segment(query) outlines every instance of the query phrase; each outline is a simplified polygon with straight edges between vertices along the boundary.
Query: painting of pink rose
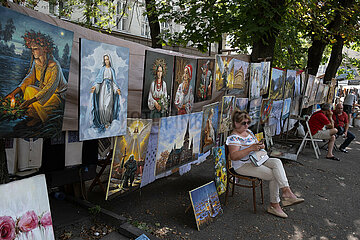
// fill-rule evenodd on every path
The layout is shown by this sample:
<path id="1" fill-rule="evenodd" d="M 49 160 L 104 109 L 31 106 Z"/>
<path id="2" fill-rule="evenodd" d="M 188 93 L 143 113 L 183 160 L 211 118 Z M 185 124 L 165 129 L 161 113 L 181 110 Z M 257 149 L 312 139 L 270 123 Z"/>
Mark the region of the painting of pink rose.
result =
<path id="1" fill-rule="evenodd" d="M 15 237 L 15 223 L 13 219 L 9 216 L 1 216 L 0 219 L 0 240 L 13 240 Z"/>
<path id="2" fill-rule="evenodd" d="M 28 232 L 34 229 L 38 226 L 38 218 L 35 212 L 33 211 L 28 211 L 21 217 L 18 223 L 18 225 L 19 229 L 23 232 Z"/>
<path id="3" fill-rule="evenodd" d="M 44 227 L 52 226 L 52 221 L 50 212 L 46 212 L 48 213 L 45 213 L 42 217 L 40 221 L 41 225 Z"/>

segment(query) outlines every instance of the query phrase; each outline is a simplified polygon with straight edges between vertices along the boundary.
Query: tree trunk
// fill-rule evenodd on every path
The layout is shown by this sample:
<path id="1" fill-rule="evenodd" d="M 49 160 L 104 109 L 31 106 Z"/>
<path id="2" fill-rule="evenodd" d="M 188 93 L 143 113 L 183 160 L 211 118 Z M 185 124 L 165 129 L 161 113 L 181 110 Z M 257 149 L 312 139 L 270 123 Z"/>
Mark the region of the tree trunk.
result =
<path id="1" fill-rule="evenodd" d="M 323 53 L 327 44 L 328 43 L 322 40 L 313 40 L 312 43 L 311 47 L 308 50 L 308 61 L 307 65 L 308 73 L 316 76 L 317 73 L 322 59 Z"/>
<path id="2" fill-rule="evenodd" d="M 8 173 L 7 162 L 5 148 L 5 143 L 4 139 L 0 139 L 0 184 L 8 183 L 9 181 L 9 177 Z"/>
<path id="3" fill-rule="evenodd" d="M 344 39 L 340 36 L 337 36 L 336 38 L 337 42 L 333 45 L 331 53 L 330 60 L 326 69 L 325 75 L 324 78 L 324 83 L 328 84 L 329 83 L 330 83 L 332 78 L 334 78 L 341 63 L 343 58 L 342 55 L 342 51 L 344 43 Z"/>
<path id="4" fill-rule="evenodd" d="M 150 28 L 150 32 L 152 44 L 151 47 L 154 48 L 162 48 L 161 40 L 160 35 L 160 24 L 158 18 L 158 14 L 155 5 L 155 0 L 145 0 L 146 6 L 146 12 L 148 19 Z"/>

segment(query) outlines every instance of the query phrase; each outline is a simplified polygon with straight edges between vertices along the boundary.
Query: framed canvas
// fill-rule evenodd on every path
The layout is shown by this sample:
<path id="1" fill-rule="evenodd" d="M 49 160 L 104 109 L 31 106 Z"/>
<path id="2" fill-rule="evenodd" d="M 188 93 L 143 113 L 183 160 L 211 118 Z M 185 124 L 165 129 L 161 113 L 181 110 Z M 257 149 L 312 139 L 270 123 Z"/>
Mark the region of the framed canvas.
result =
<path id="1" fill-rule="evenodd" d="M 198 69 L 196 78 L 195 97 L 195 102 L 199 102 L 207 100 L 210 100 L 212 96 L 213 83 L 213 79 L 215 66 L 215 60 L 213 59 L 198 59 L 197 65 L 197 69 Z"/>
<path id="2" fill-rule="evenodd" d="M 283 90 L 285 78 L 285 74 L 286 72 L 284 70 L 275 68 L 272 68 L 272 72 L 270 81 L 269 94 L 269 98 L 276 100 L 278 99 L 282 99 L 283 97 Z"/>
<path id="3" fill-rule="evenodd" d="M 64 112 L 65 98 L 68 85 L 68 80 L 70 65 L 71 53 L 74 33 L 65 29 L 52 25 L 31 17 L 22 14 L 5 7 L 0 7 L 0 23 L 4 28 L 2 32 L 0 50 L 0 138 L 29 138 L 33 137 L 42 138 L 46 137 L 50 138 L 61 134 Z"/>
<path id="4" fill-rule="evenodd" d="M 322 96 L 321 103 L 323 103 L 327 102 L 327 99 L 330 87 L 328 84 L 324 84 L 324 88 Z"/>
<path id="5" fill-rule="evenodd" d="M 254 125 L 260 121 L 260 114 L 262 99 L 261 97 L 250 101 L 249 110 L 249 114 L 252 121 L 250 126 Z"/>
<path id="6" fill-rule="evenodd" d="M 296 74 L 294 86 L 294 97 L 302 96 L 301 95 L 301 74 L 298 70 L 296 73 Z"/>
<path id="7" fill-rule="evenodd" d="M 271 68 L 270 69 L 271 63 L 269 62 L 261 62 L 261 67 L 262 73 L 261 78 L 261 82 L 260 87 L 261 85 L 260 95 L 262 95 L 267 94 L 269 87 L 270 72 Z"/>
<path id="8" fill-rule="evenodd" d="M 174 65 L 174 56 L 164 54 L 146 50 L 145 57 L 144 79 L 143 83 L 142 104 L 142 118 L 147 118 L 151 119 L 165 117 L 169 116 L 171 104 L 172 94 L 173 75 Z"/>
<path id="9" fill-rule="evenodd" d="M 267 123 L 269 118 L 272 107 L 272 104 L 273 100 L 271 99 L 264 99 L 263 98 L 261 107 L 260 124 L 262 124 Z"/>
<path id="10" fill-rule="evenodd" d="M 38 175 L 24 179 L 15 181 L 5 184 L 0 185 L 0 207 L 0 219 L 1 239 L 22 239 L 51 240 L 55 239 L 54 234 L 49 202 L 47 189 L 45 175 Z"/>
<path id="11" fill-rule="evenodd" d="M 215 182 L 218 195 L 220 195 L 226 191 L 227 179 L 226 161 L 225 154 L 225 146 L 220 146 L 222 147 L 214 147 L 212 150 L 215 161 Z"/>
<path id="12" fill-rule="evenodd" d="M 306 83 L 305 93 L 303 95 L 303 99 L 302 108 L 306 108 L 311 105 L 310 102 L 310 98 L 313 85 L 314 85 L 315 77 L 314 75 L 308 75 L 307 84 Z"/>
<path id="13" fill-rule="evenodd" d="M 277 135 L 279 135 L 281 131 L 281 117 L 283 105 L 284 100 L 275 100 L 277 101 L 273 101 L 272 107 L 269 118 L 269 126 L 271 126 L 271 134 L 272 136 Z"/>
<path id="14" fill-rule="evenodd" d="M 284 120 L 288 118 L 290 114 L 291 98 L 286 98 L 288 99 L 284 99 L 282 111 L 282 117 L 281 115 L 282 120 Z"/>
<path id="15" fill-rule="evenodd" d="M 261 63 L 251 63 L 250 78 L 249 83 L 250 81 L 249 92 L 249 100 L 252 100 L 260 97 L 261 82 L 262 78 L 262 74 Z"/>
<path id="16" fill-rule="evenodd" d="M 127 105 L 128 89 L 129 53 L 129 49 L 124 47 L 117 46 L 99 42 L 85 39 L 81 39 L 80 54 L 80 80 L 79 89 L 80 93 L 79 126 L 80 141 L 124 135 L 126 134 Z"/>
<path id="17" fill-rule="evenodd" d="M 202 111 L 203 113 L 203 120 L 202 125 L 201 136 L 200 153 L 204 153 L 211 149 L 214 145 L 216 141 L 216 136 L 218 127 L 219 117 L 219 102 L 204 106 Z"/>
<path id="18" fill-rule="evenodd" d="M 175 57 L 175 71 L 173 87 L 173 98 L 172 115 L 177 115 L 188 114 L 192 112 L 194 101 L 194 95 L 195 83 L 197 68 L 197 63 L 196 59 L 193 59 L 181 57 Z"/>
<path id="19" fill-rule="evenodd" d="M 296 71 L 294 70 L 287 70 L 286 73 L 286 78 L 284 86 L 284 99 L 293 97 L 294 93 L 295 83 L 296 75 Z"/>
<path id="20" fill-rule="evenodd" d="M 318 90 L 320 82 L 320 79 L 316 77 L 315 78 L 310 94 L 309 99 L 309 105 L 313 105 L 317 102 L 315 100 L 316 94 Z"/>
<path id="21" fill-rule="evenodd" d="M 197 226 L 198 230 L 200 230 L 204 227 L 212 222 L 214 218 L 223 212 L 221 206 L 216 188 L 214 181 L 211 182 L 192 190 L 189 193 L 194 212 Z"/>
<path id="22" fill-rule="evenodd" d="M 232 114 L 235 109 L 235 96 L 223 96 L 222 102 L 222 106 L 220 118 L 220 122 L 219 131 L 220 133 L 225 132 L 226 132 L 232 129 L 232 125 L 231 118 Z"/>
<path id="23" fill-rule="evenodd" d="M 117 195 L 122 194 L 130 190 L 134 190 L 139 188 L 141 184 L 147 149 L 152 123 L 152 119 L 133 119 L 129 118 L 127 121 L 127 132 L 125 136 L 117 137 L 114 145 L 112 161 L 109 177 L 106 195 L 106 201 L 109 196 L 117 194 Z"/>
<path id="24" fill-rule="evenodd" d="M 234 80 L 234 65 L 235 59 L 232 57 L 226 56 L 216 55 L 215 60 L 216 60 L 215 65 L 215 76 L 216 90 L 219 91 L 223 89 L 227 89 L 229 87 L 229 83 L 232 83 Z"/>
<path id="25" fill-rule="evenodd" d="M 240 91 L 236 94 L 239 96 L 243 97 L 247 97 L 248 95 L 248 87 L 249 69 L 250 63 L 238 59 L 234 59 L 234 80 L 230 88 L 238 89 Z"/>
<path id="26" fill-rule="evenodd" d="M 242 111 L 242 110 L 246 111 L 248 106 L 248 98 L 236 98 L 235 104 L 235 108 L 238 110 Z"/>

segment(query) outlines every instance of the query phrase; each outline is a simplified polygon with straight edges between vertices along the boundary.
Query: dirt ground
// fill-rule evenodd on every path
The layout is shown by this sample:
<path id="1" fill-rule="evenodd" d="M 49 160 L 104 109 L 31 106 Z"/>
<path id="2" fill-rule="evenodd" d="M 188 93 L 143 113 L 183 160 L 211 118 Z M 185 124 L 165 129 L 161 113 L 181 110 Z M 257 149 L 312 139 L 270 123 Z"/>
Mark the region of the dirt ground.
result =
<path id="1" fill-rule="evenodd" d="M 302 152 L 297 161 L 283 161 L 290 185 L 294 192 L 305 199 L 304 203 L 284 208 L 289 217 L 285 220 L 268 214 L 265 210 L 269 203 L 268 182 L 264 183 L 265 204 L 261 206 L 259 190 L 257 196 L 257 213 L 253 214 L 252 203 L 252 194 L 250 189 L 236 188 L 234 196 L 229 198 L 226 207 L 224 205 L 225 194 L 220 196 L 223 212 L 214 222 L 200 231 L 197 230 L 194 215 L 192 208 L 186 211 L 190 205 L 189 191 L 213 180 L 214 169 L 214 161 L 208 160 L 197 166 L 193 166 L 191 171 L 181 176 L 177 174 L 156 181 L 138 191 L 129 194 L 109 201 L 104 201 L 104 195 L 100 192 L 94 192 L 88 197 L 91 202 L 125 217 L 134 225 L 162 239 L 292 239 L 347 239 L 351 240 L 360 239 L 360 210 L 358 173 L 360 172 L 360 142 L 356 138 L 350 146 L 348 154 L 335 151 L 335 155 L 341 158 L 341 162 L 325 159 L 326 150 L 322 150 L 322 156 L 317 160 L 313 151 L 309 146 Z M 349 129 L 360 139 L 360 132 L 358 128 Z M 342 139 L 338 138 L 337 144 L 341 143 Z"/>

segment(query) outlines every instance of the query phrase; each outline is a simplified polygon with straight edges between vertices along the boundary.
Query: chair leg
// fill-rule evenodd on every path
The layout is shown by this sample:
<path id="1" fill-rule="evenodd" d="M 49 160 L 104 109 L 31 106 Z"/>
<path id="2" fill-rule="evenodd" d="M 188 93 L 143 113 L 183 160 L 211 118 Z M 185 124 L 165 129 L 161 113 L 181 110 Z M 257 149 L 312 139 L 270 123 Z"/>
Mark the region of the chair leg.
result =
<path id="1" fill-rule="evenodd" d="M 260 184 L 261 192 L 262 204 L 264 204 L 264 199 L 263 186 L 263 182 L 261 179 L 260 182 L 261 180 Z"/>
<path id="2" fill-rule="evenodd" d="M 226 191 L 225 194 L 225 204 L 224 205 L 228 204 L 227 203 L 228 193 L 230 184 L 229 183 L 229 179 L 231 178 L 227 177 Z"/>
<path id="3" fill-rule="evenodd" d="M 233 182 L 232 186 L 233 184 L 232 189 L 232 197 L 234 195 L 234 191 L 235 187 L 236 183 L 235 185 L 236 178 L 234 176 L 233 178 Z"/>
<path id="4" fill-rule="evenodd" d="M 252 181 L 252 185 L 253 197 L 253 203 L 254 213 L 256 213 L 256 191 L 255 190 L 256 186 L 254 181 Z"/>

